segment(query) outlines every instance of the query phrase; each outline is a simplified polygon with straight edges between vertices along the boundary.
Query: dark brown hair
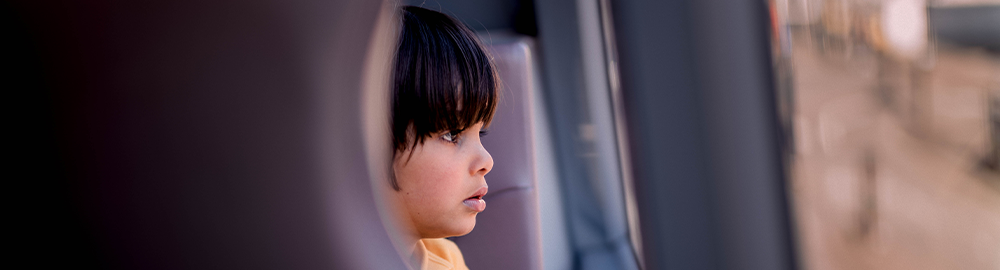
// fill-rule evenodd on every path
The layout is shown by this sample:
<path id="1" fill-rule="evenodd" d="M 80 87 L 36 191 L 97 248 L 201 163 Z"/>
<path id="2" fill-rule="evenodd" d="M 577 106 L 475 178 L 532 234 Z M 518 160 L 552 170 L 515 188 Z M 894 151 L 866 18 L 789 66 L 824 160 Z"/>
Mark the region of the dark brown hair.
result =
<path id="1" fill-rule="evenodd" d="M 392 137 L 394 148 L 393 159 L 399 153 L 423 143 L 426 138 L 442 131 L 458 132 L 479 122 L 488 125 L 492 119 L 498 100 L 498 80 L 492 60 L 476 36 L 467 26 L 447 15 L 420 7 L 408 6 L 402 8 L 402 27 L 395 59 L 392 101 Z M 390 181 L 394 189 L 400 190 L 393 173 Z"/>

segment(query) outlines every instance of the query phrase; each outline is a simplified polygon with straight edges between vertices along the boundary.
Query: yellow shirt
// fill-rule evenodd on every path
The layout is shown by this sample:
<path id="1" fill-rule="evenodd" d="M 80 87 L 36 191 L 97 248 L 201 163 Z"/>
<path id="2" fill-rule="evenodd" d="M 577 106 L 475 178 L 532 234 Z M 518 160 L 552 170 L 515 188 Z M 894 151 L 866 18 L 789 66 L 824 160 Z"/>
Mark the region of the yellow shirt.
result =
<path id="1" fill-rule="evenodd" d="M 418 244 L 418 248 L 422 248 L 424 254 L 421 266 L 421 270 L 468 270 L 461 252 L 455 243 L 449 240 L 441 238 L 428 238 L 426 239 L 421 239 Z"/>

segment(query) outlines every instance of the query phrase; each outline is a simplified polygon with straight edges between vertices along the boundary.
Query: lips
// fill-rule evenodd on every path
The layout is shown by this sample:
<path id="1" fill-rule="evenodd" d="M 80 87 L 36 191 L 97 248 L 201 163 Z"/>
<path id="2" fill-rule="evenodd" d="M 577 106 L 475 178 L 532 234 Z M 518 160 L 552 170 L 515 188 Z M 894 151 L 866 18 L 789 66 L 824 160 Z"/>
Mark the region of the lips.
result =
<path id="1" fill-rule="evenodd" d="M 486 206 L 486 202 L 481 198 L 488 192 L 488 188 L 484 186 L 480 188 L 471 196 L 465 199 L 462 203 L 471 209 L 476 212 L 480 212 L 484 211 Z"/>

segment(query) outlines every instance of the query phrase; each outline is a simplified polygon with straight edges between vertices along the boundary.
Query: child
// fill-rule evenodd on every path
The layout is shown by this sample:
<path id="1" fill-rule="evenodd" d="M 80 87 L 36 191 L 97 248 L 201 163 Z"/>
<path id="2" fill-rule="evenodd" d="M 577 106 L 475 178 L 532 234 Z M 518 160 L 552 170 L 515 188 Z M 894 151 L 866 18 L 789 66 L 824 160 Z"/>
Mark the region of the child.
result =
<path id="1" fill-rule="evenodd" d="M 493 159 L 479 141 L 493 116 L 497 101 L 497 79 L 493 64 L 474 33 L 461 23 L 445 14 L 418 7 L 402 7 L 402 24 L 395 61 L 392 100 L 392 137 L 394 150 L 390 183 L 394 191 L 390 192 L 389 199 L 401 238 L 396 240 L 412 269 L 467 269 L 460 251 L 454 243 L 443 238 L 468 234 L 475 226 L 477 214 L 485 209 L 485 202 L 481 197 L 487 193 L 487 184 L 484 177 L 493 167 Z"/>

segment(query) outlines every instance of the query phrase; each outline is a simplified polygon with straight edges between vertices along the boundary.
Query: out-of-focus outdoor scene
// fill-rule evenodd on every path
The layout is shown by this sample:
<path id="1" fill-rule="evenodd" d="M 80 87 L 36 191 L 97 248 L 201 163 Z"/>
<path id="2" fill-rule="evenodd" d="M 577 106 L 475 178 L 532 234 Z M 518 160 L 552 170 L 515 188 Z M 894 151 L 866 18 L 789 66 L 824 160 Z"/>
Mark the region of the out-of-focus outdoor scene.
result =
<path id="1" fill-rule="evenodd" d="M 845 0 L 779 0 L 770 2 L 775 26 L 773 44 L 780 107 L 788 141 L 789 188 L 803 268 L 812 269 L 1000 269 L 1000 42 L 1000 1 Z"/>

